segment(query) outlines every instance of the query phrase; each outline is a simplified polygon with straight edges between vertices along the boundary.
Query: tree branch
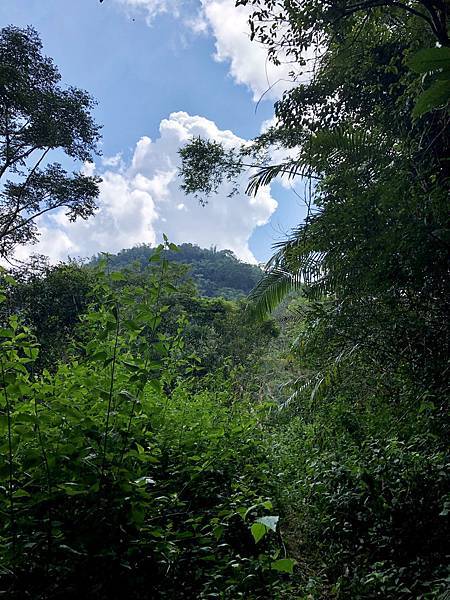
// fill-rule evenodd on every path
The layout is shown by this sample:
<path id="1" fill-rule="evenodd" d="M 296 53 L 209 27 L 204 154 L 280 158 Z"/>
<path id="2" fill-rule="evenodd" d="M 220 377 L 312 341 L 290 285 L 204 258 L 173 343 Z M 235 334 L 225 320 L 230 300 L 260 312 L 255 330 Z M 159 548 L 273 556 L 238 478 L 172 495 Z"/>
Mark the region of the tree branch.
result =
<path id="1" fill-rule="evenodd" d="M 0 234 L 0 241 L 16 229 L 9 229 L 12 224 L 21 210 L 20 206 L 20 202 L 22 198 L 27 186 L 41 163 L 51 148 L 47 148 L 43 153 L 32 169 L 30 171 L 24 183 L 23 183 L 17 196 L 16 203 L 13 213 L 7 221 L 5 226 Z"/>

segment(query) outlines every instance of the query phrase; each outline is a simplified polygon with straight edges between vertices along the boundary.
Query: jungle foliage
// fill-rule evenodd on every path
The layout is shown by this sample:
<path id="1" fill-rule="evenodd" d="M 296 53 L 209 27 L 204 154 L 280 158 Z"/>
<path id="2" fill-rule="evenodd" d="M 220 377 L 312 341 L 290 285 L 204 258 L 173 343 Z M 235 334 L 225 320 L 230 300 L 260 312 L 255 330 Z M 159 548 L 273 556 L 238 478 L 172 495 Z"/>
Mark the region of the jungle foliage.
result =
<path id="1" fill-rule="evenodd" d="M 222 362 L 207 369 L 194 350 L 186 314 L 172 300 L 177 291 L 169 275 L 169 265 L 162 246 L 154 250 L 145 279 L 127 281 L 123 272 L 106 273 L 102 264 L 97 268 L 89 294 L 89 309 L 79 315 L 78 335 L 66 344 L 69 353 L 49 369 L 37 368 L 39 353 L 46 348 L 21 321 L 19 311 L 5 311 L 1 333 L 2 429 L 5 460 L 1 471 L 6 493 L 2 498 L 2 588 L 10 597 L 59 598 L 187 597 L 264 597 L 268 590 L 282 590 L 295 562 L 284 552 L 270 495 L 273 487 L 266 465 L 266 443 L 261 425 L 268 418 L 269 405 L 252 402 L 251 385 L 242 383 L 242 364 L 223 349 Z M 65 266 L 52 270 L 44 282 L 57 296 L 63 288 L 55 286 L 71 267 Z M 3 275 L 5 289 L 17 285 L 9 274 Z M 208 316 L 210 299 L 203 308 L 209 326 L 215 319 Z M 233 310 L 226 305 L 221 317 Z M 71 294 L 66 287 L 60 299 Z M 209 327 L 203 326 L 203 335 L 206 339 Z M 222 312 L 217 300 L 214 312 Z M 200 310 L 194 312 L 201 325 Z"/>
<path id="2" fill-rule="evenodd" d="M 247 145 L 230 151 L 198 138 L 181 150 L 183 189 L 195 196 L 211 197 L 222 183 L 249 169 L 248 193 L 254 194 L 280 176 L 294 183 L 303 178 L 307 216 L 287 240 L 279 243 L 262 279 L 250 296 L 252 313 L 259 319 L 269 314 L 291 293 L 299 299 L 291 302 L 289 324 L 294 342 L 288 355 L 296 368 L 286 397 L 281 397 L 280 427 L 274 427 L 274 469 L 280 473 L 280 501 L 289 513 L 290 546 L 299 562 L 299 597 L 326 598 L 440 598 L 448 587 L 448 437 L 449 195 L 449 4 L 444 2 L 321 2 L 310 0 L 304 2 L 244 0 L 241 4 L 251 7 L 249 19 L 251 37 L 266 46 L 272 61 L 292 63 L 293 78 L 303 76 L 275 105 L 275 125 Z M 283 150 L 289 157 L 277 164 L 270 162 L 273 150 Z"/>
<path id="3" fill-rule="evenodd" d="M 309 81 L 292 86 L 276 105 L 276 124 L 248 145 L 230 152 L 211 140 L 195 139 L 181 151 L 184 190 L 204 200 L 251 165 L 249 194 L 280 176 L 305 179 L 306 220 L 278 247 L 261 280 L 259 270 L 239 263 L 228 251 L 205 251 L 185 243 L 180 250 L 166 239 L 156 248 L 143 247 L 100 258 L 87 266 L 70 263 L 50 267 L 39 260 L 22 268 L 1 272 L 0 315 L 0 508 L 0 591 L 12 599 L 55 600 L 61 598 L 176 598 L 342 600 L 375 598 L 445 600 L 450 583 L 449 557 L 448 356 L 448 201 L 449 197 L 448 4 L 439 0 L 411 2 L 241 1 L 251 7 L 250 32 L 275 61 L 289 60 L 297 72 L 309 68 L 303 52 L 313 44 L 316 50 Z M 270 163 L 274 147 L 289 155 L 280 165 Z M 248 300 L 229 299 L 236 293 L 248 291 L 255 284 Z"/>

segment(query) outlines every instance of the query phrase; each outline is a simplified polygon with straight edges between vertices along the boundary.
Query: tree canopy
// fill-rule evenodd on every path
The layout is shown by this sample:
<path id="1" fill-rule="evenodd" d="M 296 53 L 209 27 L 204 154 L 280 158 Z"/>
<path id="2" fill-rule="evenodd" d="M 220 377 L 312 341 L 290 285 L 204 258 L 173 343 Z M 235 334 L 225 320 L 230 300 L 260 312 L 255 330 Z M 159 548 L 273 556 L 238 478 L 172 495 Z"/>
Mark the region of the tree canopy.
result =
<path id="1" fill-rule="evenodd" d="M 49 162 L 52 152 L 57 151 L 71 159 L 85 162 L 92 161 L 100 137 L 99 126 L 95 124 L 91 112 L 95 103 L 88 93 L 75 87 L 64 87 L 60 85 L 61 75 L 51 59 L 42 54 L 42 45 L 37 32 L 31 27 L 23 29 L 9 25 L 0 30 L 0 179 L 2 186 L 0 194 L 0 255 L 4 257 L 11 254 L 16 245 L 36 242 L 38 234 L 36 219 L 49 211 L 64 207 L 70 220 L 89 217 L 95 212 L 99 178 L 80 172 L 68 173 L 59 162 Z"/>
<path id="2" fill-rule="evenodd" d="M 173 263 L 187 266 L 187 276 L 192 278 L 198 287 L 201 294 L 209 297 L 220 296 L 227 298 L 237 298 L 242 297 L 249 293 L 261 279 L 262 271 L 259 267 L 238 260 L 230 250 L 204 249 L 189 243 L 179 244 L 176 250 L 168 250 L 167 255 L 168 260 Z M 109 256 L 111 268 L 123 269 L 138 264 L 142 269 L 146 266 L 155 249 L 147 245 L 142 245 L 129 249 L 125 249 L 114 255 Z M 94 263 L 100 259 L 96 258 Z"/>

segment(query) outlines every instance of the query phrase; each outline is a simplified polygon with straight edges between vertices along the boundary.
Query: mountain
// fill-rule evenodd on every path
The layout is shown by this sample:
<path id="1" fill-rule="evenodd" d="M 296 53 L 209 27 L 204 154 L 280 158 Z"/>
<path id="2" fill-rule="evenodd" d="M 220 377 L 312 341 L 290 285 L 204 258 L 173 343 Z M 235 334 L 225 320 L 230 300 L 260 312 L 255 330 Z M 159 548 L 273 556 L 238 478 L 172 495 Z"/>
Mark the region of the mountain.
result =
<path id="1" fill-rule="evenodd" d="M 260 279 L 263 271 L 257 266 L 242 262 L 229 250 L 204 249 L 189 243 L 178 245 L 178 251 L 167 250 L 167 256 L 172 262 L 189 266 L 188 273 L 197 285 L 201 294 L 208 297 L 219 296 L 230 299 L 237 298 L 247 295 Z M 109 255 L 111 267 L 119 270 L 130 267 L 137 263 L 142 267 L 146 265 L 154 250 L 150 245 L 141 245 L 128 249 L 124 249 L 114 255 Z M 95 257 L 92 262 L 97 262 L 99 257 Z"/>

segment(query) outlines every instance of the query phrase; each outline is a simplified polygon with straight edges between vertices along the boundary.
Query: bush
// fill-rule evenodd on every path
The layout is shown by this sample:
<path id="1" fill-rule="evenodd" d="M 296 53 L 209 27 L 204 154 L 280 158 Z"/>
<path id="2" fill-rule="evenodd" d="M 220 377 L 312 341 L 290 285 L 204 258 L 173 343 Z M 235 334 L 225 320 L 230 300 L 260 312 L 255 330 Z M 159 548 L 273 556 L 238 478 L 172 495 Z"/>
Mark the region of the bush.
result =
<path id="1" fill-rule="evenodd" d="M 382 401 L 370 403 L 366 397 L 363 411 L 352 405 L 349 399 L 330 394 L 326 400 L 327 412 L 318 403 L 313 413 L 299 414 L 274 430 L 274 460 L 279 469 L 279 501 L 285 510 L 285 533 L 289 549 L 299 561 L 300 589 L 314 598 L 439 598 L 448 585 L 449 573 L 445 557 L 449 550 L 448 541 L 450 532 L 448 517 L 450 471 L 445 446 L 433 435 L 420 432 L 412 433 L 414 429 L 426 429 L 425 423 L 418 424 L 413 412 L 405 412 L 405 407 L 388 406 Z M 410 421 L 408 428 L 397 416 L 402 413 Z"/>
<path id="2" fill-rule="evenodd" d="M 271 598 L 287 587 L 292 564 L 283 555 L 275 519 L 261 527 L 265 538 L 257 541 L 250 528 L 256 519 L 274 512 L 269 497 L 272 485 L 266 464 L 267 451 L 261 427 L 265 410 L 253 408 L 244 394 L 234 395 L 235 383 L 218 373 L 215 386 L 201 387 L 197 378 L 198 361 L 183 352 L 183 318 L 175 335 L 161 334 L 160 325 L 167 308 L 160 300 L 172 287 L 165 279 L 166 261 L 161 255 L 144 288 L 127 285 L 120 272 L 109 276 L 98 270 L 94 304 L 84 317 L 82 338 L 90 341 L 79 346 L 78 357 L 36 376 L 33 367 L 40 353 L 37 342 L 15 314 L 0 328 L 0 428 L 2 452 L 7 458 L 0 471 L 2 524 L 0 530 L 1 590 L 12 598 L 58 599 L 93 598 Z"/>

